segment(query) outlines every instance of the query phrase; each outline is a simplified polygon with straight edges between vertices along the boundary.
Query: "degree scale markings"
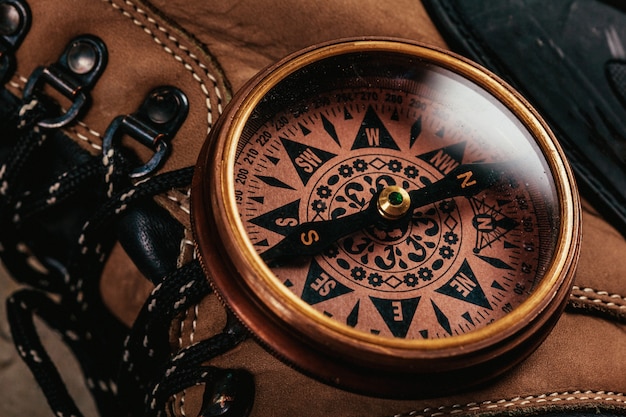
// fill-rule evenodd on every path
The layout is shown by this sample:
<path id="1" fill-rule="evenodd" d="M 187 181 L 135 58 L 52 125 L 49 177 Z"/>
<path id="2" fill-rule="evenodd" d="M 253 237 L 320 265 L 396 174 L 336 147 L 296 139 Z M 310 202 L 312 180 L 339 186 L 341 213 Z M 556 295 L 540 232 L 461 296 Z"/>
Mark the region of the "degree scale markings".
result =
<path id="1" fill-rule="evenodd" d="M 473 155 L 483 155 L 472 141 L 447 126 L 430 111 L 427 104 L 418 109 L 380 103 L 384 92 L 380 91 L 378 100 L 349 100 L 349 96 L 340 96 L 336 103 L 296 117 L 286 113 L 287 123 L 276 131 L 266 124 L 257 131 L 267 130 L 272 136 L 263 144 L 248 142 L 240 155 L 253 148 L 261 156 L 253 162 L 255 180 L 238 187 L 255 208 L 241 208 L 249 218 L 246 225 L 254 245 L 271 248 L 292 226 L 315 218 L 322 219 L 332 211 L 341 217 L 350 210 L 361 210 L 361 195 L 375 185 L 374 178 L 403 182 L 410 187 L 421 187 L 457 166 Z M 346 248 L 343 240 L 329 252 L 312 258 L 305 274 L 289 265 L 274 268 L 276 273 L 303 301 L 335 319 L 364 331 L 397 337 L 446 337 L 487 323 L 495 308 L 510 294 L 512 285 L 504 277 L 483 282 L 479 271 L 517 269 L 512 255 L 519 255 L 520 246 L 506 243 L 503 236 L 519 227 L 519 222 L 512 221 L 494 204 L 478 200 L 473 204 L 458 200 L 452 210 L 463 210 L 463 215 L 457 218 L 436 204 L 431 211 L 440 217 L 429 222 L 440 229 L 445 226 L 449 232 L 432 241 L 431 261 L 423 261 L 415 289 L 404 283 L 408 279 L 396 274 L 383 277 L 384 268 L 399 255 L 383 248 L 397 247 L 391 232 L 385 231 L 358 233 L 359 242 L 381 246 L 384 250 L 377 258 L 373 255 L 378 252 L 362 253 L 359 262 L 371 263 L 374 258 L 382 260 L 368 277 L 355 276 L 355 259 L 341 255 Z M 494 213 L 495 230 L 499 228 L 505 231 L 488 239 L 478 237 L 489 226 L 487 217 L 477 219 L 478 207 L 484 212 Z M 410 241 L 424 248 L 428 235 L 422 234 L 429 229 L 423 227 Z M 472 229 L 478 243 L 471 248 L 481 248 L 477 255 L 467 251 L 468 243 L 475 240 L 468 234 Z M 489 253 L 502 243 L 510 253 L 507 257 Z M 444 269 L 435 260 L 445 255 L 453 260 Z M 344 195 L 326 195 L 331 185 L 341 189 Z M 410 154 L 415 168 L 410 168 L 404 160 Z M 341 178 L 351 177 L 361 181 L 348 183 Z M 384 159 L 371 157 L 374 148 Z M 416 178 L 404 177 L 414 172 L 420 173 Z M 324 174 L 329 181 L 319 186 Z M 401 101 L 408 102 L 410 97 L 405 93 Z M 460 240 L 460 230 L 469 236 Z M 333 175 L 328 174 L 331 168 L 339 170 Z M 435 279 L 428 276 L 434 273 L 441 274 Z M 390 241 L 379 240 L 381 233 Z M 351 160 L 342 155 L 355 155 Z M 475 219 L 466 219 L 469 212 Z M 451 271 L 462 271 L 452 276 Z"/>

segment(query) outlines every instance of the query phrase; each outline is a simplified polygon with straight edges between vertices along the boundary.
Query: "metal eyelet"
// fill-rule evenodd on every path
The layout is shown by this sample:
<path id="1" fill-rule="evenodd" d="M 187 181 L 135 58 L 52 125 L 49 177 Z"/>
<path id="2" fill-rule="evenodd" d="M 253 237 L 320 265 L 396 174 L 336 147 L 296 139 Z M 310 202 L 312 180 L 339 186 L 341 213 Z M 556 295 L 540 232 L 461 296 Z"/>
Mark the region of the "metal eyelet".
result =
<path id="1" fill-rule="evenodd" d="M 185 94 L 175 87 L 165 86 L 154 89 L 149 93 L 137 112 L 129 115 L 116 117 L 105 132 L 102 145 L 104 154 L 108 153 L 116 141 L 120 140 L 122 135 L 126 134 L 139 142 L 155 151 L 151 159 L 143 165 L 132 170 L 130 174 L 130 178 L 142 178 L 152 173 L 162 165 L 169 153 L 169 143 L 184 121 L 188 113 L 188 100 Z"/>
<path id="2" fill-rule="evenodd" d="M 4 81 L 15 68 L 15 59 L 13 53 L 19 46 L 30 29 L 31 19 L 31 13 L 29 8 L 25 1 L 21 0 L 9 0 L 5 1 L 0 1 L 0 81 Z"/>
<path id="3" fill-rule="evenodd" d="M 69 43 L 57 62 L 46 67 L 42 66 L 37 68 L 30 77 L 24 89 L 24 98 L 30 98 L 35 91 L 40 91 L 47 84 L 72 101 L 72 105 L 65 113 L 55 117 L 42 120 L 38 122 L 39 126 L 45 128 L 58 128 L 66 125 L 74 120 L 87 104 L 89 97 L 87 93 L 93 87 L 105 68 L 108 58 L 107 46 L 97 37 L 92 35 L 83 35 L 76 38 Z"/>

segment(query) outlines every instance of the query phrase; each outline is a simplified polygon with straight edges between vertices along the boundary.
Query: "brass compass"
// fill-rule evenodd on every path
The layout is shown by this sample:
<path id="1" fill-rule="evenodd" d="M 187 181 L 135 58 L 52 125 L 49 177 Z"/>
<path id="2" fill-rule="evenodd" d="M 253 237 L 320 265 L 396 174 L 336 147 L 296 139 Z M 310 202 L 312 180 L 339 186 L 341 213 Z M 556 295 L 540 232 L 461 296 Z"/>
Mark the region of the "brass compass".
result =
<path id="1" fill-rule="evenodd" d="M 234 97 L 208 138 L 199 157 L 192 190 L 192 217 L 200 260 L 217 294 L 265 347 L 297 369 L 336 386 L 373 395 L 403 397 L 434 395 L 481 383 L 509 369 L 533 351 L 547 335 L 565 306 L 577 260 L 580 237 L 580 206 L 572 174 L 560 148 L 546 124 L 521 96 L 488 71 L 454 54 L 405 40 L 369 38 L 341 40 L 297 52 L 258 74 Z"/>

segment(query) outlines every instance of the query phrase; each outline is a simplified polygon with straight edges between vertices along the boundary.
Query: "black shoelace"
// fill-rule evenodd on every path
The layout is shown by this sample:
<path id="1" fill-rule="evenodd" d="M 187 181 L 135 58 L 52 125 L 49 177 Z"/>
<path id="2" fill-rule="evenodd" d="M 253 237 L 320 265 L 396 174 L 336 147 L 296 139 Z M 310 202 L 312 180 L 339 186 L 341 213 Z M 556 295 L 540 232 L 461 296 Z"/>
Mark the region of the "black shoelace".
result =
<path id="1" fill-rule="evenodd" d="M 38 316 L 51 328 L 59 332 L 78 360 L 101 416 L 143 415 L 162 416 L 171 396 L 193 385 L 206 384 L 202 415 L 243 415 L 249 411 L 253 395 L 252 377 L 246 371 L 221 369 L 203 364 L 234 347 L 246 337 L 246 331 L 230 316 L 222 333 L 176 352 L 170 352 L 169 333 L 172 320 L 207 296 L 211 290 L 198 262 L 194 260 L 153 282 L 155 287 L 131 329 L 127 329 L 106 308 L 100 296 L 99 285 L 105 262 L 116 240 L 111 224 L 141 202 L 169 190 L 189 187 L 194 169 L 188 168 L 153 176 L 135 183 L 128 177 L 133 164 L 116 144 L 102 156 L 89 157 L 53 178 L 37 178 L 37 161 L 58 141 L 70 141 L 60 130 L 40 127 L 38 121 L 57 111 L 56 106 L 39 94 L 15 103 L 14 111 L 0 123 L 2 146 L 10 150 L 0 155 L 0 255 L 15 279 L 27 285 L 7 301 L 7 315 L 17 350 L 34 375 L 56 416 L 77 416 L 81 415 L 39 338 L 33 316 Z M 32 227 L 31 222 L 44 222 L 64 203 L 87 191 L 92 192 L 97 185 L 100 201 L 89 203 L 94 209 L 67 251 L 67 263 L 47 258 L 44 269 L 33 267 L 33 254 L 29 252 L 28 242 L 23 241 L 24 231 Z"/>

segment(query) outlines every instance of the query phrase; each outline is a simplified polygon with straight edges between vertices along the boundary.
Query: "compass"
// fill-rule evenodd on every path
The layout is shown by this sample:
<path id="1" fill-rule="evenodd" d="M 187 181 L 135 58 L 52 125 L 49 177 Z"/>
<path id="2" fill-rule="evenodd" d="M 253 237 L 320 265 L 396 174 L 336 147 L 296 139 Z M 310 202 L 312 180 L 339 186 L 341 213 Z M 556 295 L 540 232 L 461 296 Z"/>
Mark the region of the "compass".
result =
<path id="1" fill-rule="evenodd" d="M 518 93 L 485 69 L 457 55 L 410 41 L 382 38 L 339 40 L 299 51 L 258 74 L 231 101 L 201 149 L 192 186 L 192 222 L 200 260 L 214 290 L 264 347 L 295 368 L 332 385 L 365 394 L 402 398 L 438 395 L 480 384 L 508 370 L 531 353 L 547 335 L 565 306 L 577 261 L 580 239 L 580 207 L 572 173 L 556 140 L 540 117 Z"/>

